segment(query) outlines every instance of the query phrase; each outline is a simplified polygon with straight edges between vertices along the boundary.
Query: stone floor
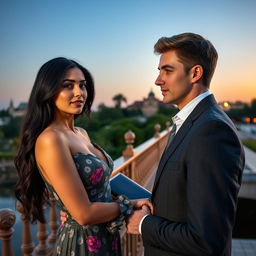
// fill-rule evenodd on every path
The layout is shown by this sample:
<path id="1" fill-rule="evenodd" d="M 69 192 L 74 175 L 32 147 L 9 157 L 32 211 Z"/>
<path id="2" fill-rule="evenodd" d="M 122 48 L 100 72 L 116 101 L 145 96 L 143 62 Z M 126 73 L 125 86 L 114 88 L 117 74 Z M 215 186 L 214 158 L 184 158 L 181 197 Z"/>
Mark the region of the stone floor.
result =
<path id="1" fill-rule="evenodd" d="M 256 256 L 256 239 L 233 239 L 232 242 L 232 256 Z"/>

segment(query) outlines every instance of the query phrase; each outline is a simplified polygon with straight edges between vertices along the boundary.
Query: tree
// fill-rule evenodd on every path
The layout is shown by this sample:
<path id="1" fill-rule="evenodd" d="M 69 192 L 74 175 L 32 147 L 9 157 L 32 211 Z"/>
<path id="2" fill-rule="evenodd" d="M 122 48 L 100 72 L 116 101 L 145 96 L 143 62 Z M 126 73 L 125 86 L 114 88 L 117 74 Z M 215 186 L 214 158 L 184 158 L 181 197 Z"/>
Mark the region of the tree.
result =
<path id="1" fill-rule="evenodd" d="M 10 115 L 8 111 L 9 110 L 3 110 L 5 109 L 1 110 L 0 111 L 0 117 L 10 117 Z"/>
<path id="2" fill-rule="evenodd" d="M 114 121 L 114 120 L 118 120 L 122 118 L 123 118 L 123 114 L 121 109 L 119 108 L 114 108 L 103 106 L 101 106 L 95 117 L 104 125 L 108 124 Z"/>
<path id="3" fill-rule="evenodd" d="M 256 115 L 256 98 L 254 98 L 253 100 L 252 98 L 251 105 L 251 114 L 254 118 Z"/>
<path id="4" fill-rule="evenodd" d="M 4 137 L 9 139 L 14 137 L 18 137 L 19 135 L 21 123 L 22 118 L 20 117 L 12 117 L 9 123 L 1 127 L 3 128 L 1 129 L 4 135 Z"/>
<path id="5" fill-rule="evenodd" d="M 123 94 L 119 94 L 115 95 L 112 99 L 115 103 L 115 107 L 117 108 L 121 108 L 122 101 L 123 102 L 125 102 L 126 104 L 127 100 Z"/>

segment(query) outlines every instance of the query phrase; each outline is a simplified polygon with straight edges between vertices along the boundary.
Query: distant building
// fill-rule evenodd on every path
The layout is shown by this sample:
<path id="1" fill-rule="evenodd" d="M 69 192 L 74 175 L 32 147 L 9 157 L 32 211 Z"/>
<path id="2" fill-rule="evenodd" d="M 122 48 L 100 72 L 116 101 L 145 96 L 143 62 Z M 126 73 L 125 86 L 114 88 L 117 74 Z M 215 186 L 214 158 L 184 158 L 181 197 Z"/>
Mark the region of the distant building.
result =
<path id="1" fill-rule="evenodd" d="M 156 98 L 154 92 L 151 90 L 149 93 L 147 98 L 143 98 L 143 100 L 141 101 L 136 101 L 132 104 L 127 107 L 128 110 L 141 110 L 144 116 L 147 117 L 151 116 L 157 113 L 159 109 L 159 107 L 169 108 L 173 108 L 176 109 L 176 106 L 175 106 L 171 104 L 166 104 L 164 103 L 160 100 Z"/>
<path id="2" fill-rule="evenodd" d="M 12 100 L 10 100 L 10 103 L 8 109 L 9 114 L 14 117 L 20 117 L 25 115 L 27 107 L 27 103 L 23 102 L 19 104 L 17 108 L 15 108 Z"/>
<path id="3" fill-rule="evenodd" d="M 132 110 L 141 110 L 144 116 L 147 117 L 151 116 L 157 113 L 160 105 L 163 104 L 162 102 L 155 97 L 155 95 L 152 90 L 149 93 L 147 98 L 145 98 L 141 101 L 136 101 L 132 104 L 127 107 L 127 109 Z"/>
<path id="4" fill-rule="evenodd" d="M 153 91 L 150 91 L 147 98 L 145 98 L 142 104 L 141 111 L 143 112 L 144 116 L 148 117 L 153 115 L 157 113 L 159 106 L 159 100 L 155 98 Z"/>

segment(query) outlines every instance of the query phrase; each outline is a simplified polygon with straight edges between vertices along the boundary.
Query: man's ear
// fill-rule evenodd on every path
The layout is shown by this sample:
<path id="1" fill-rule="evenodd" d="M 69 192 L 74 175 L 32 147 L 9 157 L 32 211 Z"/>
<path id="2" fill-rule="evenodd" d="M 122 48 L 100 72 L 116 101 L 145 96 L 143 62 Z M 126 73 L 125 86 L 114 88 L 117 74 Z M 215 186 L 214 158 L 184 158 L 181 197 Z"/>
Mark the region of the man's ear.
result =
<path id="1" fill-rule="evenodd" d="M 194 83 L 198 82 L 202 77 L 203 75 L 203 67 L 200 65 L 196 65 L 192 67 L 191 70 L 191 80 L 192 78 L 191 82 Z"/>

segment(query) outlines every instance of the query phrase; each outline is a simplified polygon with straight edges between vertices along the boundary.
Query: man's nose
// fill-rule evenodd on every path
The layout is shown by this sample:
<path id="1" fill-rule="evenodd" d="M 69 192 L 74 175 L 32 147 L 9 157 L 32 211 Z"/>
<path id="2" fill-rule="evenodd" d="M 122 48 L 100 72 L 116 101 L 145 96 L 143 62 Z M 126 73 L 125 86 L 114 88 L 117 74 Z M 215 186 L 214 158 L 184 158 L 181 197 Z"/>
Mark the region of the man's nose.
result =
<path id="1" fill-rule="evenodd" d="M 155 85 L 158 85 L 159 86 L 164 84 L 164 82 L 161 76 L 162 75 L 158 75 L 157 79 L 155 81 Z"/>

